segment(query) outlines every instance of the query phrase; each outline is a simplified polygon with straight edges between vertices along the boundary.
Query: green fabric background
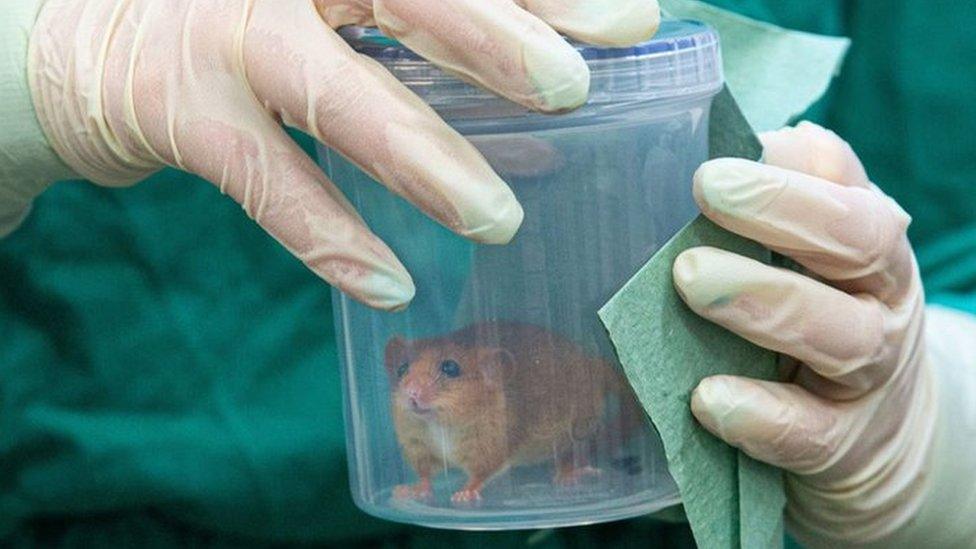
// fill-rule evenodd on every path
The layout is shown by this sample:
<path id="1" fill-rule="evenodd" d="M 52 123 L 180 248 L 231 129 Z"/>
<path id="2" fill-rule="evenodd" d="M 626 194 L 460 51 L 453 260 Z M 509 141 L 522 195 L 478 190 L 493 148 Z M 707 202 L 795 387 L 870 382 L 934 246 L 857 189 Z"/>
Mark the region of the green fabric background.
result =
<path id="1" fill-rule="evenodd" d="M 353 507 L 347 488 L 338 375 L 332 328 L 329 289 L 277 246 L 210 185 L 166 171 L 132 190 L 107 190 L 80 183 L 60 183 L 40 199 L 24 228 L 0 243 L 0 489 L 0 537 L 12 546 L 240 546 L 266 543 L 361 543 L 426 547 L 436 542 L 461 547 L 485 544 L 543 547 L 610 546 L 687 546 L 692 538 L 684 527 L 643 520 L 556 532 L 465 535 L 416 530 L 367 518 Z M 883 2 L 723 0 L 715 4 L 788 27 L 853 37 L 854 45 L 842 77 L 829 97 L 810 114 L 849 139 L 864 159 L 874 179 L 916 218 L 911 230 L 931 300 L 976 312 L 976 156 L 969 131 L 976 127 L 976 47 L 968 35 L 976 16 L 966 1 L 931 3 L 901 0 Z"/>

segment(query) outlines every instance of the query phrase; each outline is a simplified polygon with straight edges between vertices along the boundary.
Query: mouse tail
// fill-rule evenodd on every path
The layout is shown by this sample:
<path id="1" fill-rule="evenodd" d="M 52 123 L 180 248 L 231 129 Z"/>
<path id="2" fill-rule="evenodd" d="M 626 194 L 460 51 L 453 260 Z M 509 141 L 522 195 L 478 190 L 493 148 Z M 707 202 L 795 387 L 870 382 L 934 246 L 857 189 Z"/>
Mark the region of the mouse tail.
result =
<path id="1" fill-rule="evenodd" d="M 607 419 L 614 428 L 606 434 L 616 439 L 611 445 L 620 449 L 620 454 L 609 461 L 611 468 L 630 476 L 641 474 L 643 468 L 643 460 L 633 452 L 633 447 L 630 443 L 642 433 L 653 432 L 654 428 L 648 415 L 640 403 L 636 394 L 626 377 L 618 366 L 610 363 L 605 363 L 601 366 L 606 373 L 607 408 Z"/>
<path id="2" fill-rule="evenodd" d="M 608 418 L 615 422 L 619 427 L 619 432 L 626 438 L 643 429 L 652 429 L 650 419 L 640 402 L 634 390 L 618 366 L 605 362 L 601 365 L 602 371 L 606 372 L 606 386 L 608 398 Z"/>

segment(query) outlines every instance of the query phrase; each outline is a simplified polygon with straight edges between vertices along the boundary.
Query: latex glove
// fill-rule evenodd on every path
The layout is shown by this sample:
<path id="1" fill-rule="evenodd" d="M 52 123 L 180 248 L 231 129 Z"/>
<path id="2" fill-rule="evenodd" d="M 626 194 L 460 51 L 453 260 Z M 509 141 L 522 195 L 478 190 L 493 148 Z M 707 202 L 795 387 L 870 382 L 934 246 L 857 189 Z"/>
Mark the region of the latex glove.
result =
<path id="1" fill-rule="evenodd" d="M 810 546 L 858 545 L 873 542 L 883 546 L 976 546 L 976 459 L 976 417 L 971 406 L 950 406 L 951 392 L 959 391 L 963 402 L 975 396 L 976 385 L 940 384 L 948 371 L 976 381 L 976 328 L 955 331 L 969 334 L 968 350 L 934 356 L 926 347 L 924 294 L 916 262 L 906 234 L 910 216 L 872 184 L 851 148 L 834 134 L 810 123 L 763 135 L 766 165 L 738 159 L 719 159 L 704 164 L 695 175 L 694 194 L 705 215 L 727 229 L 757 241 L 803 265 L 805 274 L 774 268 L 734 254 L 707 248 L 691 249 L 679 257 L 674 266 L 675 283 L 684 300 L 697 313 L 762 346 L 788 356 L 789 384 L 722 376 L 706 379 L 694 391 L 691 404 L 694 415 L 708 430 L 752 456 L 787 470 L 787 522 L 794 535 Z M 957 475 L 959 460 L 973 467 Z M 941 343 L 959 346 L 965 339 Z"/>
<path id="2" fill-rule="evenodd" d="M 437 64 L 531 108 L 554 113 L 584 104 L 590 86 L 587 65 L 553 28 L 596 42 L 615 44 L 648 39 L 656 30 L 660 16 L 655 0 L 459 0 L 49 0 L 43 5 L 30 39 L 29 80 L 36 111 L 49 142 L 61 158 L 79 174 L 101 185 L 129 185 L 166 166 L 174 166 L 206 178 L 243 206 L 244 211 L 317 274 L 368 305 L 389 309 L 403 308 L 415 295 L 412 279 L 390 249 L 368 230 L 359 215 L 313 162 L 288 137 L 277 121 L 302 129 L 332 147 L 451 230 L 482 243 L 506 243 L 515 235 L 523 215 L 517 199 L 476 150 L 376 63 L 356 54 L 332 29 L 348 23 L 373 23 Z"/>

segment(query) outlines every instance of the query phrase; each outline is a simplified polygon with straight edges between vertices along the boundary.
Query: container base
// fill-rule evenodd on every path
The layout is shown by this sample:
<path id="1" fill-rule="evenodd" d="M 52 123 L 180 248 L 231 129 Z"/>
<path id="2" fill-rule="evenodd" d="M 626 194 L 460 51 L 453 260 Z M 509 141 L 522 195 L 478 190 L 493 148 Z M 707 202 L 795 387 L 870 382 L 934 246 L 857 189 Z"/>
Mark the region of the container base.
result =
<path id="1" fill-rule="evenodd" d="M 519 486 L 517 496 L 507 497 L 499 491 L 485 491 L 483 501 L 470 504 L 453 504 L 443 498 L 423 501 L 394 498 L 392 488 L 378 495 L 377 504 L 357 500 L 357 505 L 367 513 L 382 519 L 439 529 L 480 531 L 535 529 L 580 526 L 626 519 L 649 514 L 681 503 L 675 486 L 672 490 L 650 490 L 624 495 L 607 493 L 607 484 L 601 482 L 565 487 L 554 487 L 549 483 L 536 483 Z M 443 484 L 457 486 L 459 478 L 435 485 L 435 493 L 442 492 Z"/>

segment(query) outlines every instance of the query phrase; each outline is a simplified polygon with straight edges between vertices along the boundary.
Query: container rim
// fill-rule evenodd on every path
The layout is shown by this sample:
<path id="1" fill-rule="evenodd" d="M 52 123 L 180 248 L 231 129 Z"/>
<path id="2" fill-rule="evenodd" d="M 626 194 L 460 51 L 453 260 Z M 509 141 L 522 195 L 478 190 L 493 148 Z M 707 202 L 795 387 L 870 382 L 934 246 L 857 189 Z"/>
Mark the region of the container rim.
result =
<path id="1" fill-rule="evenodd" d="M 683 19 L 664 19 L 653 39 L 628 47 L 602 47 L 568 40 L 586 60 L 591 76 L 588 102 L 586 106 L 563 117 L 563 124 L 575 123 L 607 109 L 630 108 L 635 105 L 660 104 L 676 101 L 697 101 L 714 95 L 720 91 L 724 83 L 719 36 L 713 28 L 702 22 Z M 483 89 L 464 82 L 427 61 L 399 42 L 386 36 L 379 29 L 364 27 L 343 27 L 339 32 L 354 50 L 379 62 L 404 84 L 450 122 L 477 119 L 508 119 L 542 116 Z"/>
<path id="2" fill-rule="evenodd" d="M 653 38 L 630 47 L 604 47 L 566 39 L 581 55 L 586 61 L 624 59 L 634 59 L 670 55 L 715 46 L 718 42 L 718 35 L 710 26 L 699 21 L 687 19 L 666 19 L 661 22 L 660 28 Z M 388 37 L 379 29 L 372 27 L 348 26 L 340 29 L 339 33 L 354 50 L 382 62 L 397 61 L 410 61 L 428 63 L 425 59 L 411 50 L 395 39 Z"/>

